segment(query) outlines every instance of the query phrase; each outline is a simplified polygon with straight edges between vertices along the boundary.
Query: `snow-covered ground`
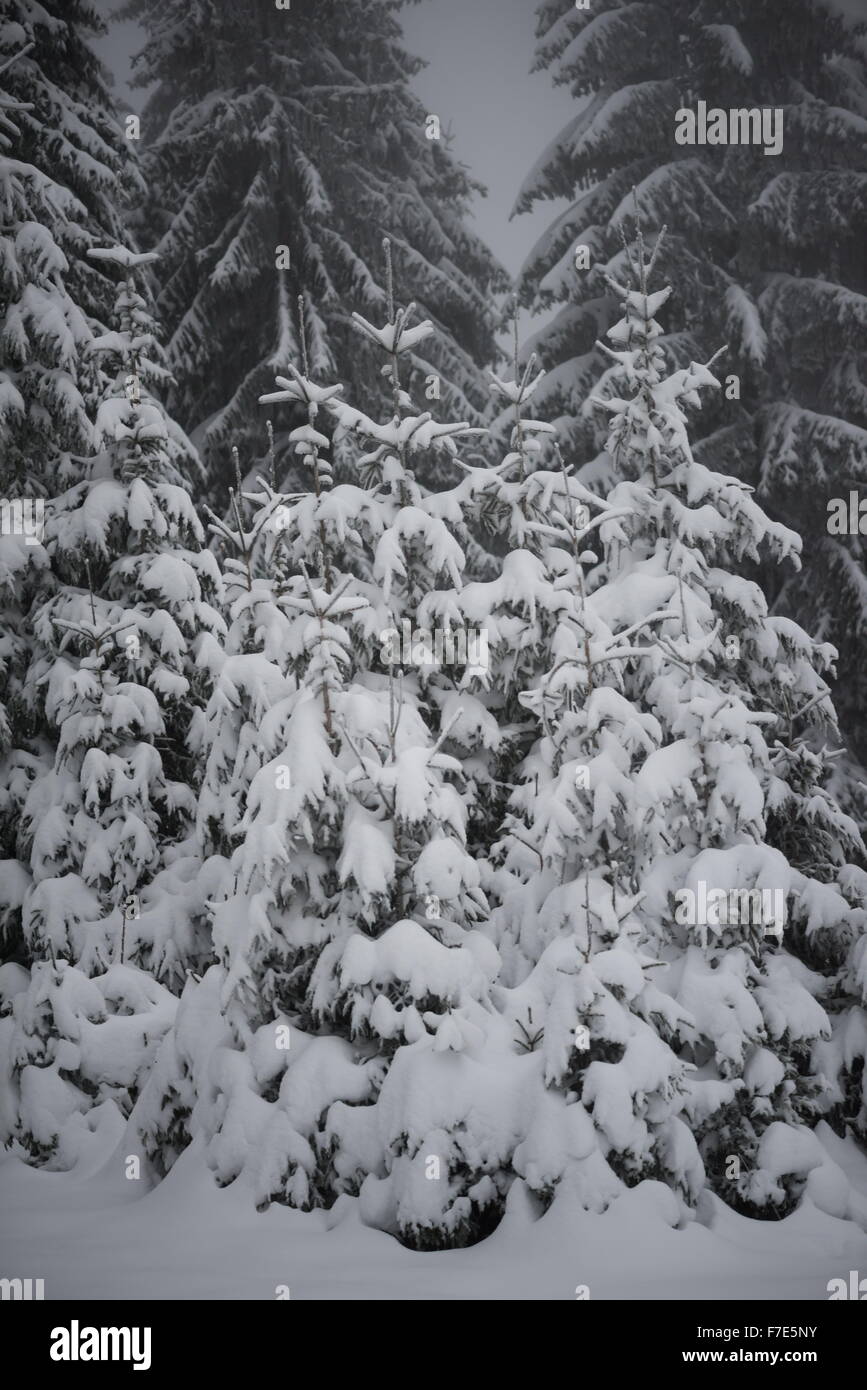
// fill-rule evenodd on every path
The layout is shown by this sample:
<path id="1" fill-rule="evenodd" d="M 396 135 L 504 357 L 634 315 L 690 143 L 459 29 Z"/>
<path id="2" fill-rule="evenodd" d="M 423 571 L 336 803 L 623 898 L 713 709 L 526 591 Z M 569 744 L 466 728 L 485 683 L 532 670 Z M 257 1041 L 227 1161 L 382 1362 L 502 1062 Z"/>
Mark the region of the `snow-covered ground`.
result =
<path id="1" fill-rule="evenodd" d="M 674 1229 L 675 1202 L 664 1185 L 647 1182 L 620 1198 L 601 1217 L 581 1211 L 564 1196 L 539 1218 L 519 1182 L 512 1190 L 507 1215 L 494 1235 L 478 1246 L 463 1251 L 417 1254 L 360 1222 L 357 1202 L 344 1197 L 330 1213 L 302 1214 L 277 1205 L 257 1215 L 240 1184 L 219 1190 L 201 1161 L 196 1143 L 185 1152 L 167 1179 L 149 1191 L 123 1177 L 122 1145 L 107 1159 L 101 1142 L 87 1164 L 65 1174 L 36 1171 L 8 1156 L 0 1165 L 0 1245 L 4 1275 L 45 1279 L 45 1299 L 275 1299 L 279 1286 L 288 1286 L 291 1299 L 575 1300 L 578 1285 L 588 1285 L 590 1299 L 827 1300 L 827 1281 L 855 1269 L 867 1272 L 867 1238 L 857 1225 L 822 1213 L 807 1199 L 784 1221 L 757 1222 L 735 1215 L 713 1198 L 703 1199 L 698 1219 L 684 1229 Z M 867 1159 L 821 1124 L 818 1136 L 854 1186 L 867 1197 Z"/>

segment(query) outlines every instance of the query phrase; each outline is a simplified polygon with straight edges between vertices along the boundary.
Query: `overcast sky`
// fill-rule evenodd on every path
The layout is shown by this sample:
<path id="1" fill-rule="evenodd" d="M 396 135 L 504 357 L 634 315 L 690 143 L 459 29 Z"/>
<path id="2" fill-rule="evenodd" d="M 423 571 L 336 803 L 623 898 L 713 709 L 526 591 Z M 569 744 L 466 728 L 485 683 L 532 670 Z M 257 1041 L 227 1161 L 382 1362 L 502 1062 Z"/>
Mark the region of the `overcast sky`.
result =
<path id="1" fill-rule="evenodd" d="M 430 113 L 438 115 L 444 129 L 453 131 L 452 153 L 489 189 L 489 196 L 476 203 L 477 229 L 509 271 L 515 274 L 535 241 L 563 204 L 547 204 L 510 222 L 509 216 L 523 178 L 550 140 L 574 111 L 573 100 L 566 89 L 555 89 L 546 73 L 530 74 L 534 43 L 535 0 L 425 0 L 407 7 L 403 15 L 408 50 L 426 59 L 429 65 L 413 82 Z M 112 33 L 95 45 L 115 78 L 117 95 L 135 111 L 142 104 L 142 93 L 129 91 L 130 56 L 138 45 L 138 31 L 133 24 L 119 25 L 109 19 Z M 108 18 L 118 0 L 97 0 L 97 8 Z"/>
<path id="2" fill-rule="evenodd" d="M 453 153 L 488 187 L 489 197 L 480 201 L 475 215 L 480 233 L 512 274 L 518 270 L 534 242 L 563 204 L 549 204 L 508 222 L 521 182 L 542 151 L 576 109 L 567 89 L 553 87 L 548 73 L 529 73 L 534 51 L 535 0 L 424 0 L 403 12 L 408 49 L 426 59 L 430 65 L 413 83 L 429 109 L 454 131 Z"/>

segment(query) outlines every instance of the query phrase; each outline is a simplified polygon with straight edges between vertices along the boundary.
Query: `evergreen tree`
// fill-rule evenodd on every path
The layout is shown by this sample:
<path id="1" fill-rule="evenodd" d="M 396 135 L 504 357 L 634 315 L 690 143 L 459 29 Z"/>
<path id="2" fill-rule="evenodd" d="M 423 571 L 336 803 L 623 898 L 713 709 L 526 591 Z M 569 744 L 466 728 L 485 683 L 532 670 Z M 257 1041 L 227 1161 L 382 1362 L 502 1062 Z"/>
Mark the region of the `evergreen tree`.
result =
<path id="1" fill-rule="evenodd" d="M 441 712 L 474 658 L 460 649 L 454 674 L 436 644 L 436 632 L 462 626 L 455 595 L 461 583 L 464 486 L 429 494 L 415 479 L 415 460 L 438 446 L 453 456 L 466 424 L 439 423 L 413 409 L 402 371 L 432 325 L 410 326 L 411 310 L 395 307 L 389 274 L 389 320 L 381 329 L 358 317 L 358 329 L 385 357 L 394 415 L 383 425 L 341 401 L 339 388 L 314 383 L 302 340 L 302 362 L 269 398 L 307 416 L 289 435 L 308 487 L 302 495 L 252 494 L 253 517 L 217 529 L 249 557 L 260 538 L 267 554 L 276 538 L 283 559 L 265 560 L 280 583 L 256 582 L 256 559 L 237 564 L 236 631 L 246 624 L 249 650 L 229 656 L 222 673 L 241 698 L 211 705 L 208 762 L 216 787 L 205 808 L 230 807 L 237 824 L 219 826 L 213 843 L 238 837 L 238 847 L 226 862 L 225 892 L 213 896 L 215 966 L 186 995 L 134 1118 L 155 1165 L 163 1172 L 194 1133 L 206 1134 L 210 1162 L 223 1183 L 244 1175 L 260 1204 L 276 1199 L 309 1209 L 358 1192 L 370 1219 L 416 1246 L 468 1243 L 484 1229 L 486 1211 L 498 1209 L 500 1164 L 486 1155 L 479 1095 L 487 1073 L 477 1056 L 487 1027 L 500 1028 L 487 995 L 498 966 L 496 952 L 476 926 L 487 913 L 478 867 L 468 854 L 459 762 L 443 750 L 460 712 Z M 336 482 L 328 462 L 327 417 L 367 442 L 360 484 Z M 255 707 L 261 751 L 251 756 L 244 735 Z"/>
<path id="2" fill-rule="evenodd" d="M 128 1114 L 176 1003 L 164 985 L 176 983 L 211 950 L 193 838 L 198 778 L 192 754 L 224 624 L 211 603 L 220 599 L 220 578 L 186 486 L 202 469 L 193 449 L 153 394 L 168 378 L 146 303 L 135 287 L 135 275 L 152 257 L 113 247 L 89 249 L 89 256 L 122 277 L 117 284 L 114 331 L 89 337 L 88 349 L 106 386 L 91 429 L 97 452 L 72 459 L 81 480 L 47 500 L 43 542 L 47 571 L 26 615 L 34 647 L 20 686 L 40 750 L 52 756 L 34 767 L 21 803 L 16 860 L 4 866 L 4 880 L 21 914 L 22 953 L 31 973 L 9 966 L 3 1000 L 13 1019 L 7 1058 L 14 1100 L 6 1137 L 17 1140 L 32 1159 L 65 1168 L 75 1162 L 97 1121 L 89 1111 L 111 1101 L 108 1124 Z"/>
<path id="3" fill-rule="evenodd" d="M 702 388 L 719 384 L 705 365 L 667 372 L 657 314 L 670 293 L 648 289 L 653 262 L 639 236 L 627 283 L 609 280 L 624 315 L 608 334 L 617 394 L 599 400 L 611 417 L 607 448 L 619 476 L 597 529 L 603 555 L 583 583 L 570 582 L 572 637 L 525 700 L 540 720 L 540 737 L 526 760 L 504 839 L 506 879 L 494 933 L 513 984 L 513 1008 L 543 1056 L 546 1096 L 514 1157 L 515 1167 L 544 1198 L 563 1180 L 591 1208 L 645 1177 L 661 1177 L 691 1203 L 705 1185 L 751 1215 L 784 1211 L 806 1190 L 823 1204 L 821 1183 L 807 1178 L 817 1161 L 803 1134 L 825 1113 L 863 1133 L 864 873 L 852 862 L 864 852 L 857 829 L 823 788 L 824 760 L 804 739 L 813 730 L 835 734 L 834 714 L 821 670 L 829 655 L 790 620 L 771 614 L 760 588 L 739 573 L 743 559 L 769 547 L 779 560 L 800 550 L 797 536 L 765 516 L 743 484 L 709 469 L 690 452 L 685 413 Z"/>
<path id="4" fill-rule="evenodd" d="M 32 607 L 50 596 L 52 580 L 42 539 L 47 499 L 81 479 L 81 462 L 95 447 L 93 419 L 107 381 L 90 346 L 111 313 L 115 283 L 102 264 L 86 256 L 89 248 L 119 236 L 121 208 L 127 193 L 136 189 L 136 175 L 115 122 L 100 65 L 87 46 L 86 38 L 103 27 L 92 6 L 79 0 L 35 6 L 8 0 L 0 33 L 0 182 L 3 210 L 0 240 L 0 484 L 4 510 L 0 549 L 0 572 L 5 606 L 0 665 L 0 852 L 4 949 L 26 959 L 20 931 L 26 852 L 20 841 L 22 807 L 35 776 L 50 765 L 54 754 L 24 675 L 33 657 Z"/>
<path id="5" fill-rule="evenodd" d="M 167 380 L 147 307 L 134 285 L 134 272 L 153 257 L 117 248 L 91 250 L 92 257 L 123 271 L 116 302 L 117 329 L 92 340 L 91 351 L 102 358 L 109 383 L 94 424 L 100 451 L 89 461 L 88 476 L 49 502 L 45 544 L 51 563 L 52 591 L 29 615 L 37 646 L 26 681 L 55 752 L 53 769 L 33 783 L 24 806 L 21 837 L 34 880 L 24 908 L 25 936 L 36 959 L 63 956 L 92 972 L 119 958 L 120 938 L 126 936 L 125 958 L 146 963 L 155 973 L 171 980 L 198 951 L 191 925 L 182 926 L 186 882 L 194 869 L 180 852 L 195 817 L 195 771 L 187 739 L 206 695 L 208 662 L 224 627 L 211 602 L 219 597 L 219 576 L 213 555 L 201 549 L 202 531 L 186 484 L 200 468 L 193 449 L 151 392 Z M 152 886 L 165 868 L 179 901 L 169 904 L 167 889 Z"/>
<path id="6" fill-rule="evenodd" d="M 5 509 L 0 537 L 0 592 L 4 607 L 4 620 L 0 643 L 0 836 L 7 885 L 0 902 L 4 956 L 13 954 L 20 943 L 16 940 L 24 878 L 13 856 L 21 803 L 38 764 L 33 751 L 14 748 L 22 735 L 16 728 L 16 708 L 28 657 L 26 615 L 30 600 L 46 569 L 46 560 L 42 549 L 39 504 L 33 497 L 20 496 L 16 499 L 4 498 Z M 0 90 L 0 170 L 12 234 L 21 234 L 29 221 L 29 211 L 22 182 L 13 177 L 9 152 L 21 135 L 15 120 L 27 108 L 4 88 Z M 25 408 L 24 399 L 9 370 L 9 348 L 4 337 L 0 421 L 3 446 L 11 452 Z M 3 284 L 3 302 L 10 306 L 16 278 L 15 240 L 3 229 L 2 260 L 13 272 Z M 19 528 L 13 528 L 15 501 L 19 508 Z M 3 74 L 15 59 L 15 54 L 4 62 Z M 11 481 L 11 469 L 3 481 Z"/>
<path id="7" fill-rule="evenodd" d="M 476 187 L 448 152 L 447 142 L 411 91 L 408 80 L 422 65 L 404 52 L 394 3 L 378 0 L 354 11 L 335 0 L 297 0 L 291 8 L 218 0 L 191 8 L 184 0 L 131 0 L 123 12 L 139 18 L 147 33 L 138 80 L 156 86 L 141 117 L 149 202 L 143 214 L 161 255 L 160 313 L 170 332 L 169 356 L 178 383 L 170 404 L 187 429 L 196 433 L 217 490 L 230 443 L 252 452 L 262 434 L 257 400 L 289 360 L 298 360 L 303 322 L 312 372 L 328 377 L 338 361 L 350 363 L 350 384 L 363 400 L 378 398 L 375 353 L 352 332 L 343 304 L 351 299 L 369 318 L 383 314 L 387 297 L 378 270 L 380 240 L 386 231 L 394 241 L 399 281 L 417 286 L 421 308 L 440 328 L 427 353 L 412 356 L 414 380 L 453 415 L 475 419 L 486 401 L 479 365 L 495 356 L 490 295 L 503 276 L 467 223 L 468 198 Z"/>
<path id="8" fill-rule="evenodd" d="M 867 470 L 867 369 L 864 348 L 867 313 L 867 270 L 862 252 L 867 211 L 865 25 L 848 8 L 797 0 L 783 9 L 767 0 L 736 0 L 726 6 L 682 0 L 638 4 L 607 0 L 580 9 L 569 0 L 545 0 L 538 8 L 536 64 L 580 99 L 576 114 L 527 176 L 516 205 L 520 212 L 549 197 L 571 200 L 527 257 L 520 283 L 524 302 L 559 310 L 533 340 L 548 373 L 539 403 L 547 418 L 555 418 L 572 457 L 592 460 L 585 477 L 607 487 L 612 475 L 597 417 L 585 407 L 605 365 L 595 342 L 614 307 L 605 273 L 620 274 L 618 228 L 634 197 L 646 223 L 676 228 L 665 244 L 660 270 L 680 291 L 684 326 L 661 343 L 670 367 L 705 358 L 722 341 L 729 343 L 725 389 L 709 407 L 700 427 L 697 457 L 754 485 L 770 513 L 810 539 L 801 570 L 765 568 L 759 577 L 775 608 L 840 648 L 837 707 L 861 757 L 865 756 L 864 675 L 856 652 L 866 627 L 863 538 L 829 534 L 826 503 L 859 487 Z M 782 147 L 769 157 L 760 145 L 678 144 L 679 111 L 697 111 L 699 100 L 710 110 L 777 108 L 782 112 Z"/>
<path id="9" fill-rule="evenodd" d="M 35 961 L 30 972 L 11 962 L 0 967 L 0 1025 L 3 1035 L 0 1050 L 0 1072 L 3 1082 L 0 1128 L 2 1143 L 30 1163 L 56 1170 L 67 1170 L 94 1153 L 102 1158 L 120 1142 L 126 1119 L 176 1012 L 177 998 L 146 971 L 116 962 L 92 979 L 65 959 Z"/>
<path id="10" fill-rule="evenodd" d="M 3 321 L 0 355 L 2 394 L 3 447 L 0 477 L 4 487 L 40 495 L 78 477 L 69 454 L 90 452 L 93 440 L 91 420 L 103 388 L 97 365 L 86 350 L 94 325 L 107 323 L 114 298 L 112 277 L 86 254 L 89 247 L 120 240 L 124 199 L 141 189 L 113 113 L 100 64 L 87 46 L 86 37 L 104 27 L 87 0 L 53 1 L 35 7 L 20 0 L 10 0 L 5 7 L 0 49 L 5 108 L 12 110 L 5 127 L 0 175 L 4 183 L 3 256 L 0 286 Z"/>

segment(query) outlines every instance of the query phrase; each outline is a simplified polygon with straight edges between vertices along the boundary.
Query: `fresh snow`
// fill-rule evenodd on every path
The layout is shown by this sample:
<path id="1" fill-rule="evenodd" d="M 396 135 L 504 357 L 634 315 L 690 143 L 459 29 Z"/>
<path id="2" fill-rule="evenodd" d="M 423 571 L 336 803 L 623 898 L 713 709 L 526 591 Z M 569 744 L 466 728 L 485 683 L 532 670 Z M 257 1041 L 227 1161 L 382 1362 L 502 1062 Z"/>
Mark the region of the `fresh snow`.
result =
<path id="1" fill-rule="evenodd" d="M 780 1221 L 759 1223 L 738 1215 L 710 1196 L 703 1201 L 696 1220 L 680 1228 L 667 1189 L 651 1181 L 623 1194 L 601 1215 L 586 1210 L 566 1192 L 540 1217 L 521 1182 L 512 1189 L 502 1224 L 486 1242 L 466 1250 L 416 1253 L 362 1222 L 359 1201 L 345 1197 L 330 1212 L 304 1213 L 276 1206 L 257 1214 L 242 1181 L 222 1190 L 215 1185 L 197 1144 L 185 1153 L 165 1180 L 152 1190 L 123 1177 L 124 1144 L 110 1157 L 118 1136 L 108 1124 L 104 1133 L 96 1125 L 88 1162 L 67 1173 L 38 1173 L 10 1157 L 0 1162 L 0 1238 L 7 1266 L 25 1277 L 44 1277 L 46 1299 L 273 1300 L 279 1285 L 288 1285 L 292 1300 L 575 1301 L 577 1285 L 589 1285 L 590 1300 L 669 1300 L 732 1301 L 826 1301 L 828 1280 L 867 1267 L 867 1237 L 855 1225 L 805 1199 L 797 1211 Z M 867 1203 L 867 1159 L 820 1124 L 816 1150 L 847 1171 L 850 1183 Z"/>

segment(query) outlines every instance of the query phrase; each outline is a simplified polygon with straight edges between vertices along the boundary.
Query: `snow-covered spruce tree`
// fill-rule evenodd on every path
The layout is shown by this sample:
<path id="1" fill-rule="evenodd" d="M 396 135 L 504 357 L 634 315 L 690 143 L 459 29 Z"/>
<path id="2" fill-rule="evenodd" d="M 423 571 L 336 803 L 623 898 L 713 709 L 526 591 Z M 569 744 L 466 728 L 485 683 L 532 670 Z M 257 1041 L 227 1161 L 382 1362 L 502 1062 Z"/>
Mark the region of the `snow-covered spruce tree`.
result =
<path id="1" fill-rule="evenodd" d="M 290 436 L 308 486 L 305 494 L 281 498 L 275 515 L 285 577 L 272 598 L 280 617 L 283 664 L 258 708 L 262 766 L 244 788 L 249 762 L 233 754 L 238 736 L 230 734 L 225 803 L 242 810 L 227 897 L 212 902 L 217 960 L 199 985 L 191 983 L 133 1119 L 157 1168 L 164 1170 L 191 1136 L 205 1135 L 209 1162 L 221 1183 L 242 1180 L 260 1205 L 276 1199 L 304 1208 L 332 1205 L 342 1194 L 360 1194 L 364 1218 L 420 1248 L 472 1242 L 496 1222 L 507 1182 L 501 1149 L 488 1147 L 487 1097 L 502 1088 L 485 1041 L 505 1032 L 487 997 L 498 966 L 496 951 L 476 926 L 487 912 L 477 864 L 468 856 L 459 762 L 442 750 L 462 717 L 456 686 L 478 657 L 469 646 L 451 672 L 435 638 L 449 625 L 459 653 L 462 504 L 468 481 L 443 494 L 422 491 L 409 464 L 436 446 L 454 454 L 466 425 L 438 423 L 415 412 L 401 381 L 404 364 L 431 326 L 410 327 L 410 312 L 390 303 L 386 326 L 357 323 L 386 359 L 394 416 L 382 426 L 340 400 L 340 388 L 317 386 L 304 359 L 269 398 L 307 416 Z M 328 459 L 328 417 L 369 441 L 359 484 L 334 482 Z M 265 663 L 269 622 L 263 623 L 254 652 L 233 656 L 236 690 Z M 253 502 L 266 509 L 272 501 L 268 488 Z M 270 704 L 283 679 L 290 691 Z"/>
<path id="2" fill-rule="evenodd" d="M 697 458 L 754 485 L 767 511 L 806 537 L 802 570 L 764 567 L 759 578 L 775 607 L 841 650 L 835 698 L 844 729 L 863 760 L 867 747 L 864 671 L 857 652 L 867 630 L 863 537 L 828 534 L 826 503 L 862 486 L 867 472 L 867 272 L 862 251 L 867 225 L 867 86 L 864 45 L 867 22 L 852 6 L 796 0 L 782 8 L 771 0 L 732 0 L 724 6 L 690 0 L 599 0 L 584 9 L 567 0 L 546 0 L 538 6 L 536 64 L 574 92 L 577 112 L 526 178 L 516 205 L 519 212 L 551 197 L 571 200 L 526 259 L 520 282 L 523 303 L 560 310 L 533 340 L 548 373 L 539 406 L 563 433 L 569 457 L 596 459 L 592 475 L 611 477 L 598 417 L 583 408 L 605 366 L 595 342 L 615 307 L 605 273 L 619 274 L 617 229 L 635 198 L 647 224 L 672 226 L 659 269 L 679 289 L 682 327 L 661 342 L 670 368 L 706 358 L 722 340 L 729 342 L 725 384 L 698 424 Z M 700 101 L 713 111 L 781 111 L 780 143 L 718 144 L 715 125 L 704 143 L 678 143 Z"/>
<path id="3" fill-rule="evenodd" d="M 27 857 L 19 842 L 22 805 L 39 767 L 49 766 L 54 754 L 23 676 L 32 658 L 31 606 L 51 582 L 40 534 L 46 499 L 81 478 L 81 460 L 95 449 L 92 421 L 106 383 L 90 344 L 111 312 L 115 285 L 103 266 L 87 257 L 87 248 L 118 237 L 120 212 L 128 184 L 134 187 L 135 173 L 116 126 L 98 62 L 86 46 L 85 37 L 102 25 L 89 4 L 51 0 L 37 6 L 8 0 L 0 29 L 0 350 L 0 498 L 9 505 L 0 536 L 0 582 L 5 600 L 0 679 L 4 715 L 0 721 L 0 912 L 5 950 L 21 955 L 20 915 L 23 887 L 21 863 Z"/>
<path id="4" fill-rule="evenodd" d="M 36 961 L 29 972 L 11 961 L 0 968 L 0 1139 L 28 1162 L 53 1169 L 68 1169 L 87 1156 L 89 1148 L 104 1158 L 121 1139 L 126 1118 L 153 1064 L 161 1040 L 172 1022 L 178 1004 L 175 995 L 146 971 L 118 962 L 91 978 L 65 959 Z"/>
<path id="5" fill-rule="evenodd" d="M 284 701 L 296 685 L 286 675 L 292 625 L 277 599 L 282 562 L 275 551 L 284 499 L 264 480 L 262 497 L 245 497 L 240 484 L 240 460 L 235 450 L 236 487 L 230 491 L 229 522 L 211 514 L 211 528 L 218 540 L 217 553 L 222 554 L 222 595 L 229 628 L 221 650 L 208 661 L 213 677 L 212 692 L 200 721 L 192 732 L 191 745 L 201 771 L 196 813 L 196 848 L 202 866 L 197 879 L 209 905 L 223 903 L 234 891 L 238 878 L 231 861 L 253 777 L 270 757 L 262 728 L 271 709 Z M 185 997 L 178 1028 L 172 1031 L 158 1056 L 143 1103 L 134 1116 L 134 1127 L 143 1133 L 144 1148 L 158 1174 L 165 1174 L 188 1141 L 197 1083 L 206 1085 L 208 1058 L 233 1035 L 227 1032 L 219 983 L 224 973 L 214 968 L 201 985 L 195 973 L 189 983 L 194 1005 Z"/>
<path id="6" fill-rule="evenodd" d="M 510 764 L 500 767 L 502 781 L 512 786 L 497 845 L 488 841 L 484 884 L 494 902 L 493 932 L 504 963 L 496 998 L 507 1027 L 498 1066 L 506 1087 L 489 1121 L 509 1173 L 519 1176 L 544 1204 L 562 1184 L 591 1208 L 600 1209 L 642 1168 L 638 1154 L 652 1149 L 659 1156 L 656 1176 L 665 1176 L 689 1201 L 700 1188 L 701 1163 L 682 1118 L 685 1066 L 669 1044 L 668 1031 L 680 1012 L 655 986 L 651 971 L 656 959 L 640 946 L 639 900 L 630 880 L 633 770 L 661 739 L 656 719 L 634 707 L 624 692 L 624 666 L 643 654 L 635 639 L 665 616 L 650 612 L 634 620 L 604 607 L 607 571 L 591 548 L 603 527 L 610 530 L 628 510 L 593 495 L 565 467 L 552 426 L 524 416 L 544 378 L 531 357 L 522 373 L 517 368 L 514 380 L 493 382 L 511 417 L 511 449 L 482 494 L 482 511 L 510 541 L 500 577 L 465 586 L 458 601 L 468 620 L 484 621 L 490 636 L 490 681 L 479 697 L 496 719 Z M 585 1068 L 598 1063 L 583 1086 Z"/>
<path id="7" fill-rule="evenodd" d="M 0 286 L 3 321 L 0 356 L 4 434 L 0 473 L 3 490 L 35 488 L 39 496 L 79 478 L 71 455 L 89 453 L 93 444 L 90 422 L 103 388 L 97 365 L 86 350 L 94 324 L 107 324 L 114 297 L 112 278 L 101 264 L 86 257 L 87 248 L 120 239 L 122 208 L 126 197 L 139 190 L 135 168 L 114 115 L 100 64 L 85 43 L 87 35 L 104 27 L 87 0 L 49 0 L 35 7 L 24 0 L 8 0 L 0 33 L 0 63 L 5 103 L 15 103 L 5 130 L 0 165 L 3 194 L 3 257 Z"/>
<path id="8" fill-rule="evenodd" d="M 205 11 L 182 0 L 131 0 L 123 9 L 142 23 L 148 39 L 138 61 L 140 82 L 155 85 L 142 117 L 142 145 L 149 190 L 145 216 L 150 244 L 159 240 L 161 289 L 158 308 L 170 332 L 170 361 L 178 381 L 169 403 L 185 427 L 199 438 L 215 496 L 222 503 L 229 444 L 251 455 L 263 436 L 258 401 L 287 361 L 300 358 L 298 294 L 307 296 L 303 313 L 312 372 L 327 378 L 345 361 L 353 397 L 374 402 L 380 397 L 375 355 L 352 331 L 344 305 L 351 302 L 373 319 L 386 309 L 379 250 L 383 233 L 393 237 L 399 280 L 413 286 L 422 309 L 441 329 L 427 351 L 410 359 L 416 384 L 439 400 L 444 417 L 474 419 L 486 404 L 481 365 L 495 357 L 490 291 L 505 286 L 504 276 L 471 228 L 466 211 L 475 186 L 448 150 L 448 137 L 411 92 L 410 79 L 422 64 L 404 51 L 394 2 L 375 0 L 356 11 L 337 0 L 298 0 L 290 7 L 211 0 Z"/>
<path id="9" fill-rule="evenodd" d="M 17 369 L 27 357 L 26 334 L 15 333 L 16 310 L 21 325 L 21 297 L 39 270 L 39 262 L 28 264 L 27 248 L 35 252 L 41 228 L 33 221 L 27 187 L 18 175 L 10 153 L 21 136 L 16 120 L 27 108 L 5 89 L 6 75 L 17 54 L 4 59 L 0 91 L 0 177 L 8 222 L 0 230 L 0 296 L 7 311 L 0 343 L 0 442 L 3 460 L 11 459 L 0 471 L 6 510 L 0 530 L 0 593 L 3 605 L 3 626 L 0 635 L 0 876 L 4 885 L 0 897 L 0 928 L 4 959 L 20 951 L 20 909 L 25 877 L 15 858 L 17 830 L 26 790 L 39 765 L 38 754 L 20 707 L 21 685 L 30 659 L 26 615 L 45 574 L 47 563 L 41 543 L 43 501 L 34 496 L 22 463 L 26 412 L 25 399 L 16 382 Z M 82 407 L 75 411 L 86 438 L 90 424 Z M 47 277 L 42 287 L 47 297 L 53 287 Z M 14 337 L 24 338 L 15 353 Z M 17 454 L 17 467 L 10 464 Z"/>
<path id="10" fill-rule="evenodd" d="M 865 1043 L 865 876 L 846 860 L 863 852 L 856 827 L 822 790 L 822 758 L 802 741 L 811 730 L 835 731 L 833 709 L 819 671 L 831 655 L 788 619 L 772 616 L 760 588 L 730 569 L 767 546 L 780 558 L 799 549 L 797 537 L 765 516 L 742 483 L 709 470 L 691 455 L 684 412 L 716 378 L 702 365 L 667 373 L 656 316 L 670 292 L 647 290 L 652 261 L 639 238 L 628 285 L 610 282 L 624 315 L 609 334 L 622 392 L 601 402 L 612 417 L 607 446 L 619 477 L 598 530 L 603 554 L 576 619 L 584 634 L 525 698 L 543 724 L 505 833 L 505 866 L 515 885 L 501 889 L 495 936 L 514 982 L 513 999 L 526 1011 L 525 1032 L 544 1058 L 545 1099 L 514 1155 L 515 1169 L 544 1196 L 563 1182 L 591 1207 L 605 1203 L 625 1183 L 660 1177 L 691 1202 L 705 1184 L 739 1209 L 758 1215 L 784 1212 L 805 1189 L 821 1205 L 845 1203 L 845 1184 L 808 1131 L 822 1114 L 863 1129 L 865 1111 L 858 1091 Z"/>
<path id="11" fill-rule="evenodd" d="M 193 844 L 196 772 L 188 742 L 204 703 L 214 648 L 224 629 L 211 601 L 219 598 L 219 574 L 212 553 L 202 549 L 203 533 L 185 481 L 195 482 L 201 468 L 193 449 L 150 391 L 166 381 L 147 308 L 134 286 L 134 273 L 147 258 L 117 247 L 90 250 L 103 264 L 122 271 L 116 306 L 117 329 L 92 341 L 110 381 L 94 423 L 99 452 L 78 464 L 87 476 L 47 503 L 44 540 L 52 584 L 33 603 L 30 614 L 35 650 L 23 683 L 29 704 L 38 714 L 42 739 L 53 748 L 53 764 L 35 774 L 23 804 L 18 845 L 26 880 L 20 895 L 24 949 L 32 968 L 28 985 L 15 973 L 9 991 L 14 997 L 10 1058 L 19 1100 L 14 1135 L 34 1158 L 66 1165 L 77 1148 L 68 1116 L 111 1098 L 128 1112 L 150 1055 L 143 1041 L 156 1042 L 172 1016 L 171 997 L 163 985 L 177 982 L 210 951 Z M 107 1015 L 147 1015 L 117 1029 Z M 130 1043 L 114 1055 L 115 1043 L 126 1034 Z M 90 1125 L 76 1118 L 72 1130 Z"/>
<path id="12" fill-rule="evenodd" d="M 180 928 L 184 895 L 179 882 L 174 910 L 158 889 L 149 900 L 150 884 L 173 858 L 175 877 L 185 878 L 183 848 L 194 817 L 196 772 L 188 740 L 208 693 L 208 669 L 225 626 L 211 602 L 219 598 L 219 573 L 212 553 L 202 549 L 203 533 L 188 489 L 200 484 L 200 465 L 190 443 L 153 395 L 167 380 L 147 306 L 134 284 L 136 270 L 152 258 L 117 247 L 90 251 L 94 259 L 120 269 L 115 329 L 92 342 L 111 380 L 94 423 L 100 450 L 88 461 L 86 478 L 50 501 L 44 530 L 55 591 L 30 613 L 37 648 L 27 681 L 41 699 L 45 722 L 56 749 L 54 768 L 31 787 L 21 826 L 34 882 L 25 910 L 26 930 L 36 956 L 64 956 L 91 972 L 117 959 L 125 901 L 141 894 L 140 913 L 126 925 L 126 958 L 171 981 L 199 957 L 191 925 Z"/>

